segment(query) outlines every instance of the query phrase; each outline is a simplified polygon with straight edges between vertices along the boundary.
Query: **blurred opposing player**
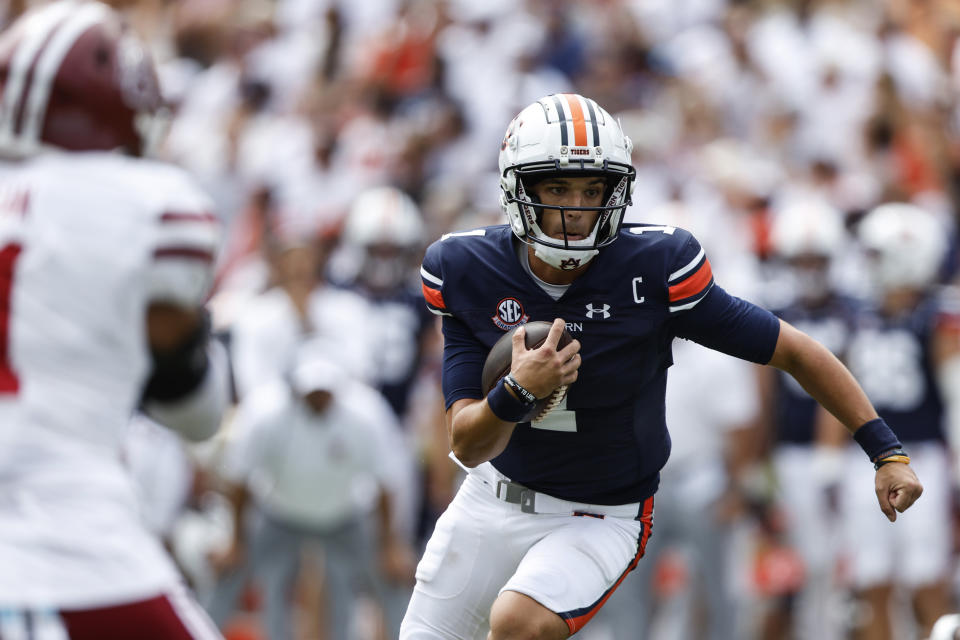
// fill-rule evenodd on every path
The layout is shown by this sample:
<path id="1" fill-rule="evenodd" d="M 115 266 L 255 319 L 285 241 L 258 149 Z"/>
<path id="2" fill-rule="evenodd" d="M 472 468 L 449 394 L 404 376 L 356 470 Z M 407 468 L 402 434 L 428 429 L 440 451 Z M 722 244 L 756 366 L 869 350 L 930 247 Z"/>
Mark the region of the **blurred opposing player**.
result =
<path id="1" fill-rule="evenodd" d="M 815 637 L 825 640 L 840 638 L 840 627 L 836 605 L 839 593 L 834 581 L 837 558 L 836 519 L 831 511 L 836 505 L 836 489 L 842 469 L 842 448 L 823 441 L 822 435 L 832 419 L 794 379 L 780 372 L 769 371 L 777 377 L 772 382 L 774 446 L 773 456 L 790 545 L 798 552 L 804 564 L 805 581 L 799 597 L 787 596 L 771 612 L 784 619 L 784 627 L 793 627 L 798 637 Z M 803 199 L 785 205 L 776 212 L 771 235 L 774 251 L 785 264 L 793 292 L 793 302 L 775 311 L 776 315 L 812 337 L 842 359 L 849 341 L 857 307 L 856 302 L 837 293 L 831 282 L 831 269 L 834 258 L 845 244 L 845 233 L 839 211 L 820 199 Z"/>
<path id="2" fill-rule="evenodd" d="M 153 65 L 110 7 L 97 2 L 55 2 L 23 17 L 0 37 L 0 146 L 5 160 L 0 165 L 0 567 L 0 638 L 96 639 L 111 638 L 166 639 L 215 638 L 220 636 L 184 590 L 177 572 L 157 541 L 139 522 L 135 489 L 119 455 L 125 430 L 137 407 L 191 439 L 206 438 L 216 431 L 227 400 L 227 370 L 222 351 L 211 346 L 201 305 L 206 296 L 220 230 L 206 199 L 177 168 L 137 158 L 146 146 L 142 127 L 160 104 Z"/>
<path id="3" fill-rule="evenodd" d="M 856 637 L 878 640 L 905 636 L 890 618 L 892 590 L 896 584 L 909 591 L 921 637 L 926 637 L 937 618 L 950 610 L 947 585 L 951 554 L 949 461 L 945 441 L 949 434 L 947 421 L 951 406 L 955 414 L 960 386 L 949 382 L 949 372 L 956 369 L 960 350 L 957 329 L 960 313 L 949 305 L 949 297 L 932 286 L 946 251 L 946 231 L 930 213 L 913 205 L 890 203 L 875 208 L 862 220 L 858 234 L 870 260 L 871 273 L 877 286 L 875 308 L 859 318 L 847 352 L 847 363 L 878 410 L 911 453 L 913 464 L 924 483 L 924 497 L 896 529 L 875 518 L 869 504 L 874 497 L 859 484 L 863 479 L 851 449 L 844 469 L 841 499 L 851 584 L 868 613 Z"/>

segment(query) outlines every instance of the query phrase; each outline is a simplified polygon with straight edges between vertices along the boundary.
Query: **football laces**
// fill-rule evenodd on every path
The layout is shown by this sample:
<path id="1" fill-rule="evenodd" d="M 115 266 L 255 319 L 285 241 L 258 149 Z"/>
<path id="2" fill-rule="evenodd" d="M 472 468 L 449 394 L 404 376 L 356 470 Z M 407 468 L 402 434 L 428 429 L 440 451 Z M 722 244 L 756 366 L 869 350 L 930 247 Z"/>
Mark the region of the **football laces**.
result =
<path id="1" fill-rule="evenodd" d="M 548 414 L 552 412 L 561 403 L 565 396 L 568 386 L 569 385 L 561 385 L 552 393 L 549 401 L 536 417 L 533 418 L 532 422 L 539 422 L 546 418 Z"/>

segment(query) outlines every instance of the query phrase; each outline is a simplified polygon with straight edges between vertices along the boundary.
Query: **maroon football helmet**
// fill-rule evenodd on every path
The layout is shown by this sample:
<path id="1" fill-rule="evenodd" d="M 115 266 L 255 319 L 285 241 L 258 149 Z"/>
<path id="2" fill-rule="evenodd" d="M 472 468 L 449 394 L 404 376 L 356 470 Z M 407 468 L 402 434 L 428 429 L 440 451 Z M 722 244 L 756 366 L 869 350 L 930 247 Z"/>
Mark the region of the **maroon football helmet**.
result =
<path id="1" fill-rule="evenodd" d="M 139 156 L 144 151 L 147 123 L 162 104 L 155 68 L 139 39 L 126 29 L 115 11 L 102 3 L 82 0 L 62 0 L 28 13 L 19 19 L 0 36 L 0 152 L 15 155 L 28 155 L 48 146 L 74 151 L 117 150 Z"/>

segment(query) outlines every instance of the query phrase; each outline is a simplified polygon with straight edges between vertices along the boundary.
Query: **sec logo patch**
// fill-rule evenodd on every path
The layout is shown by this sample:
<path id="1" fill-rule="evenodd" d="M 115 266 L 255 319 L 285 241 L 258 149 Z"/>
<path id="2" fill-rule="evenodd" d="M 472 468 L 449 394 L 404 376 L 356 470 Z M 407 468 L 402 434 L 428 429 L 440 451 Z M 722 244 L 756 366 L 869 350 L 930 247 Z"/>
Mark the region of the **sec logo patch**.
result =
<path id="1" fill-rule="evenodd" d="M 525 323 L 529 320 L 529 316 L 524 313 L 523 307 L 519 300 L 513 297 L 508 297 L 503 299 L 498 303 L 495 315 L 491 319 L 500 329 L 507 330 L 519 325 Z"/>

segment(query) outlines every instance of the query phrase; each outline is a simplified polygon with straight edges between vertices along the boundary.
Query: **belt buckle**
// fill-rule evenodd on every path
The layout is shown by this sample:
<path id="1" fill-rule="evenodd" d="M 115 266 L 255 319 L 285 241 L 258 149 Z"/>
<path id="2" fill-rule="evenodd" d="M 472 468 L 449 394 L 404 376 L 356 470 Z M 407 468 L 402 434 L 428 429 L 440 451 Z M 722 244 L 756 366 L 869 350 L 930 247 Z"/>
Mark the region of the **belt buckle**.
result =
<path id="1" fill-rule="evenodd" d="M 520 495 L 520 503 L 522 512 L 530 514 L 535 514 L 535 500 L 536 492 L 529 489 L 524 489 Z"/>
<path id="2" fill-rule="evenodd" d="M 535 508 L 535 498 L 536 492 L 521 485 L 503 480 L 498 480 L 496 487 L 496 497 L 505 502 L 513 504 L 519 504 L 523 513 L 536 513 Z"/>

